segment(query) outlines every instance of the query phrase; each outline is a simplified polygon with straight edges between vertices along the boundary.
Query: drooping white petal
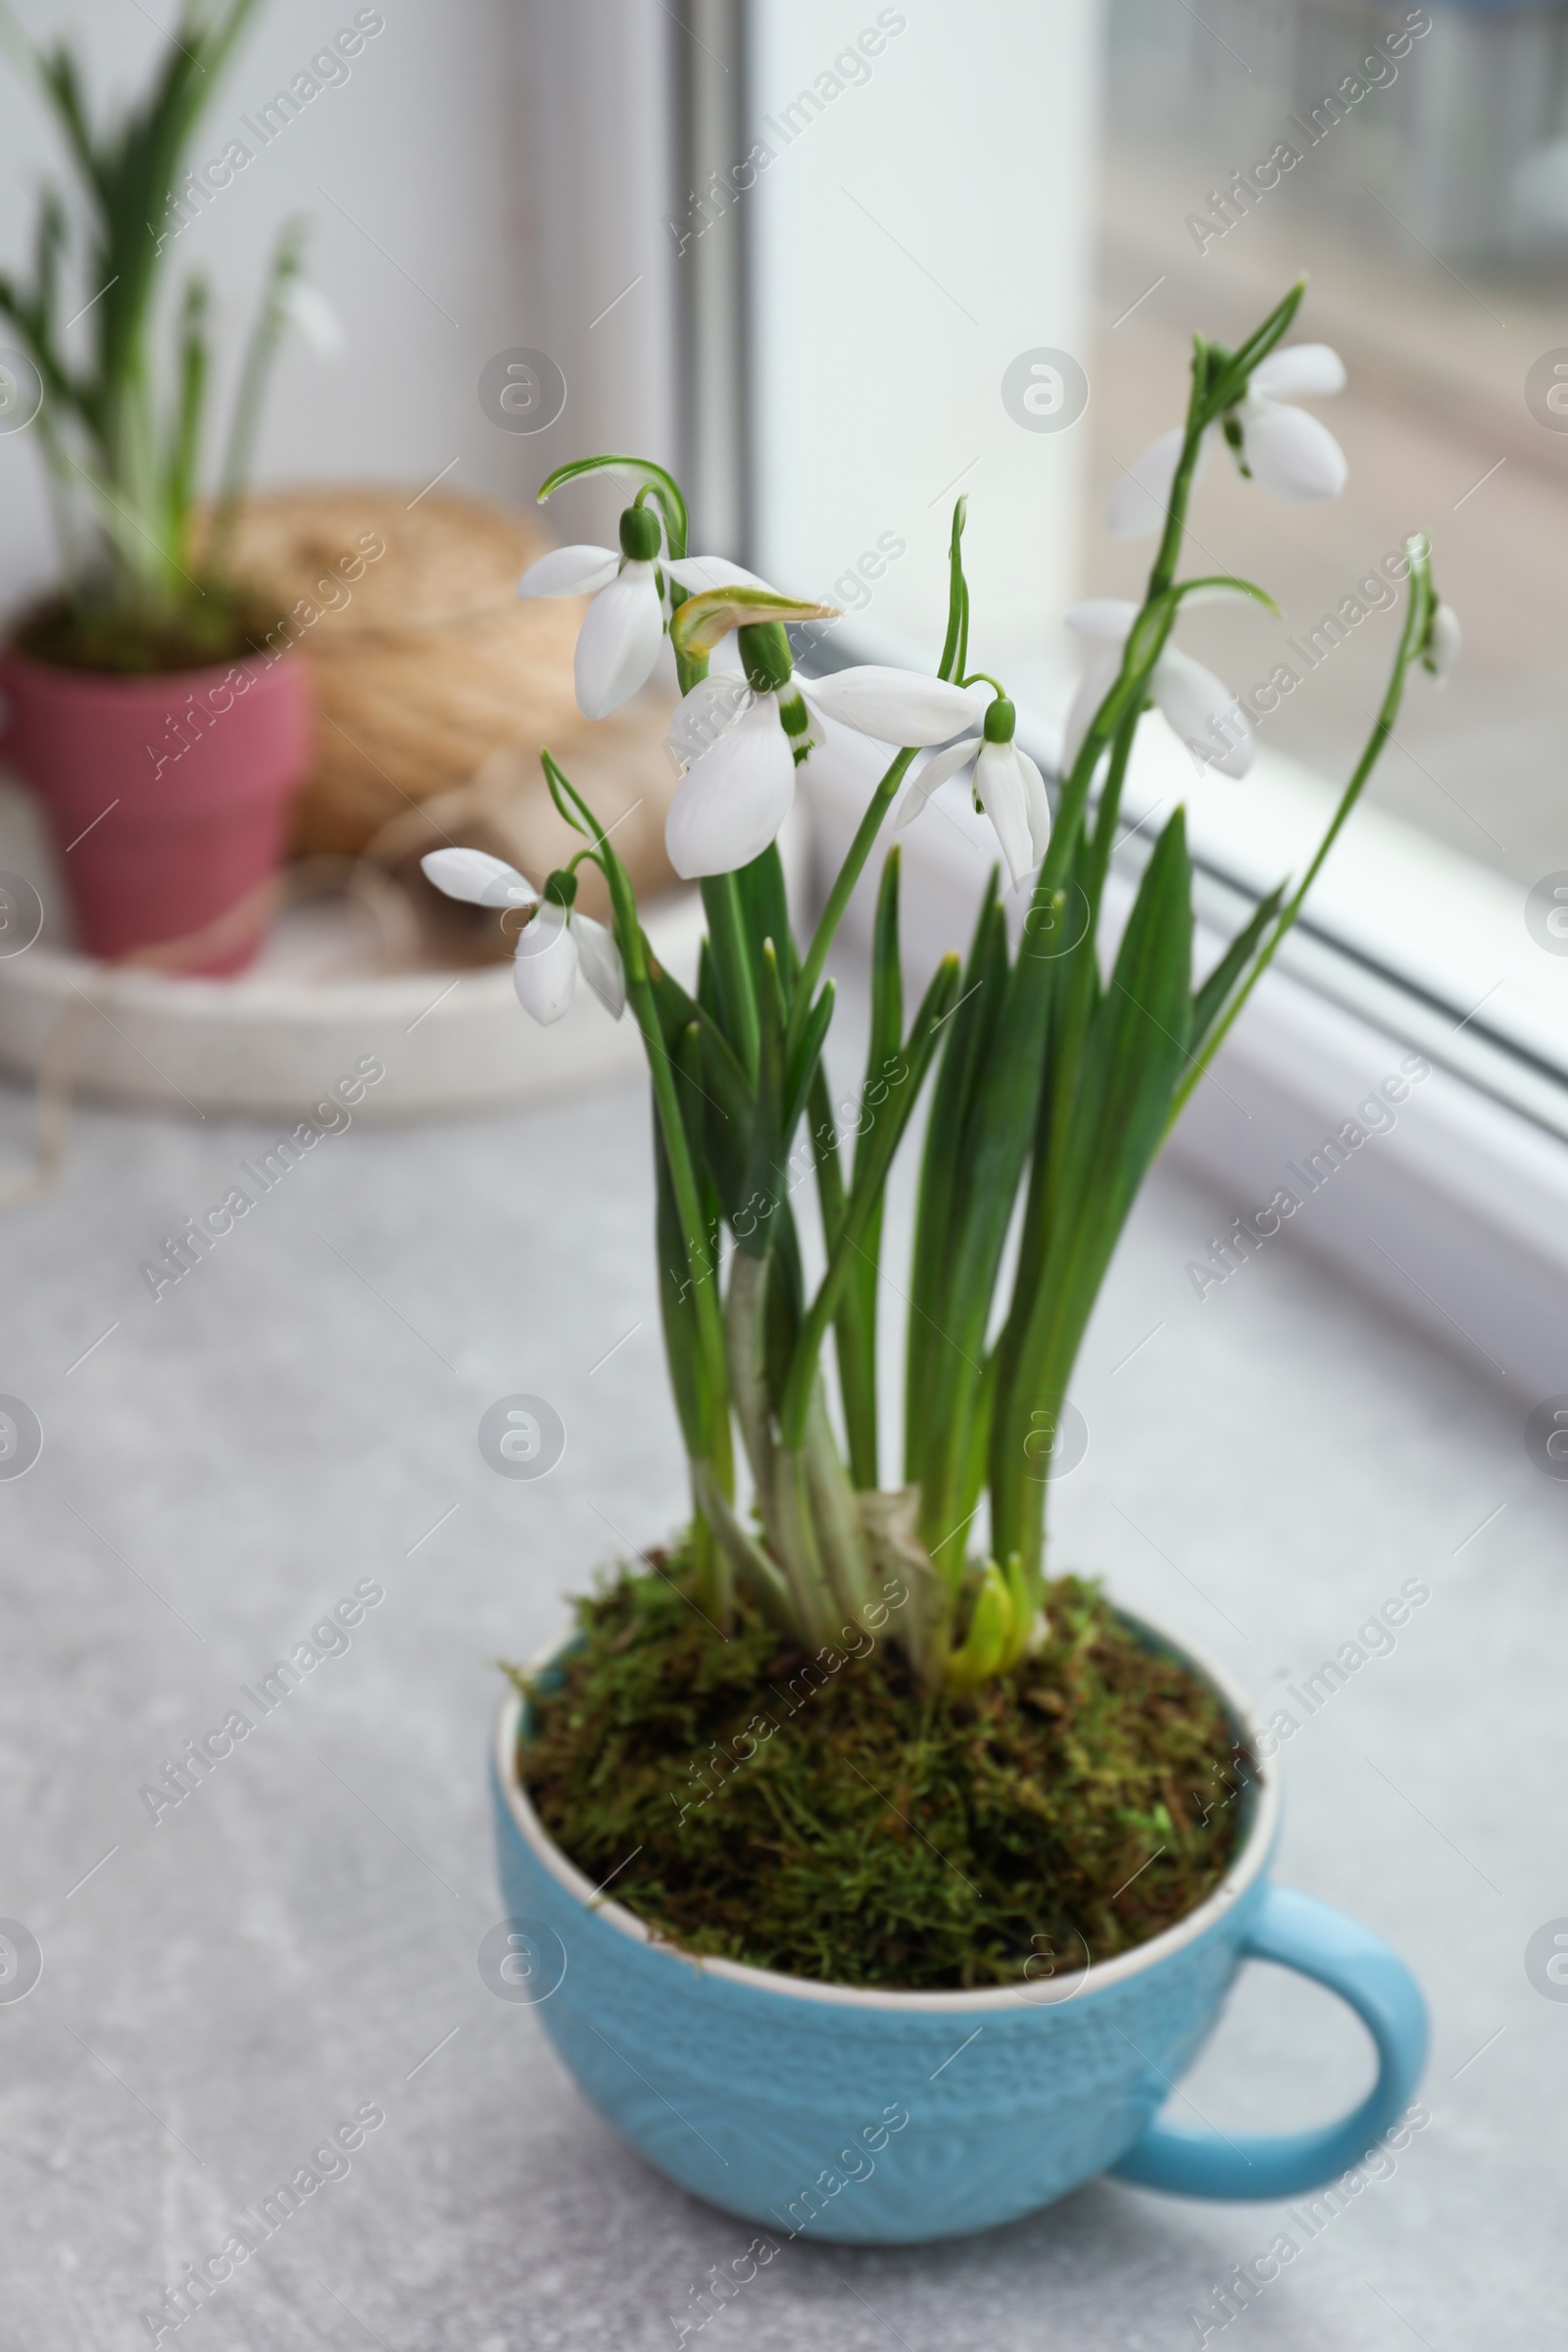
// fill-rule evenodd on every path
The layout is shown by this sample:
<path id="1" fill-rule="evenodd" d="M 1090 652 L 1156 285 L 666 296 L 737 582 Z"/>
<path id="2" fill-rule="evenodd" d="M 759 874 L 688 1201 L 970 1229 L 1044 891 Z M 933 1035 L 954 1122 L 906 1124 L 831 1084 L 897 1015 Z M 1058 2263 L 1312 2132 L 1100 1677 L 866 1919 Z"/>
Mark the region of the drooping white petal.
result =
<path id="1" fill-rule="evenodd" d="M 975 791 L 997 834 L 1012 886 L 1016 887 L 1035 863 L 1028 804 L 1028 791 L 1014 744 L 982 743 L 975 766 Z"/>
<path id="2" fill-rule="evenodd" d="M 496 857 L 468 847 L 453 847 L 426 854 L 419 862 L 428 880 L 450 898 L 487 906 L 533 906 L 539 895 L 518 871 Z"/>
<path id="3" fill-rule="evenodd" d="M 1120 645 L 1128 636 L 1139 609 L 1131 601 L 1119 599 L 1094 599 L 1084 601 L 1070 608 L 1064 615 L 1065 624 L 1080 635 L 1092 639 Z"/>
<path id="4" fill-rule="evenodd" d="M 567 919 L 567 910 L 547 901 L 520 933 L 514 962 L 514 987 L 521 1005 L 540 1025 L 550 1025 L 562 1018 L 572 1001 L 578 969 L 578 947 Z"/>
<path id="5" fill-rule="evenodd" d="M 769 594 L 776 593 L 768 583 L 741 565 L 721 557 L 690 556 L 665 564 L 665 569 L 688 593 L 697 594 L 717 588 L 740 585 L 764 590 Z"/>
<path id="6" fill-rule="evenodd" d="M 1255 393 L 1276 401 L 1335 395 L 1344 390 L 1348 375 L 1340 356 L 1329 346 L 1319 343 L 1285 347 L 1268 354 L 1251 372 L 1250 388 Z"/>
<path id="7" fill-rule="evenodd" d="M 331 361 L 341 357 L 348 348 L 347 337 L 336 310 L 319 288 L 298 277 L 291 277 L 279 288 L 276 298 L 277 310 L 316 356 Z"/>
<path id="8" fill-rule="evenodd" d="M 1089 661 L 1081 677 L 1064 727 L 1062 758 L 1064 770 L 1070 770 L 1083 745 L 1093 719 L 1120 672 L 1121 657 L 1119 649 L 1096 653 Z"/>
<path id="9" fill-rule="evenodd" d="M 938 745 L 974 723 L 989 696 L 976 689 L 967 689 L 919 673 L 875 664 L 849 668 L 820 679 L 799 681 L 808 703 L 825 715 L 860 733 L 903 747 Z"/>
<path id="10" fill-rule="evenodd" d="M 652 563 L 627 561 L 614 580 L 594 597 L 578 636 L 574 661 L 575 689 L 579 710 L 590 719 L 602 719 L 640 690 L 654 671 L 663 633 L 663 618 L 656 568 Z"/>
<path id="11" fill-rule="evenodd" d="M 1184 438 L 1184 429 L 1177 427 L 1157 438 L 1124 472 L 1107 506 L 1107 525 L 1112 537 L 1125 538 L 1146 537 L 1163 529 Z M 1210 454 L 1211 431 L 1203 435 L 1194 472 L 1194 481 L 1200 477 Z"/>
<path id="12" fill-rule="evenodd" d="M 1050 841 L 1052 818 L 1049 797 L 1041 771 L 1030 756 L 1015 745 L 1017 763 L 1023 780 L 1026 812 L 1031 836 L 1032 862 L 1037 863 L 1044 858 Z"/>
<path id="13" fill-rule="evenodd" d="M 1337 441 L 1319 419 L 1302 410 L 1259 397 L 1250 397 L 1238 411 L 1246 461 L 1255 480 L 1271 494 L 1289 503 L 1306 505 L 1339 495 L 1348 477 L 1348 464 Z"/>
<path id="14" fill-rule="evenodd" d="M 612 931 L 594 918 L 572 911 L 569 928 L 576 945 L 582 975 L 594 993 L 615 1019 L 621 1018 L 625 1004 L 625 978 L 622 960 Z"/>
<path id="15" fill-rule="evenodd" d="M 616 578 L 621 560 L 617 552 L 594 545 L 579 544 L 554 549 L 528 566 L 518 582 L 518 597 L 565 597 L 597 592 Z"/>
<path id="16" fill-rule="evenodd" d="M 712 672 L 691 688 L 677 707 L 667 734 L 668 747 L 678 765 L 687 766 L 739 720 L 753 694 L 746 679 L 736 672 Z"/>
<path id="17" fill-rule="evenodd" d="M 980 745 L 979 738 L 967 736 L 932 755 L 916 772 L 903 799 L 894 831 L 902 830 L 920 814 L 935 791 L 978 755 Z"/>
<path id="18" fill-rule="evenodd" d="M 774 693 L 759 694 L 736 721 L 691 763 L 678 787 L 666 820 L 665 849 L 675 872 L 687 880 L 734 871 L 751 862 L 775 839 L 793 803 L 796 770 L 789 740 L 784 734 Z"/>
<path id="19" fill-rule="evenodd" d="M 1168 648 L 1157 661 L 1151 681 L 1153 699 L 1177 734 L 1203 761 L 1235 779 L 1245 775 L 1252 762 L 1253 745 L 1250 730 L 1234 695 L 1213 673 L 1186 655 Z"/>
<path id="20" fill-rule="evenodd" d="M 1424 659 L 1425 667 L 1438 684 L 1444 684 L 1463 652 L 1463 635 L 1461 626 L 1451 607 L 1440 601 L 1433 614 Z"/>

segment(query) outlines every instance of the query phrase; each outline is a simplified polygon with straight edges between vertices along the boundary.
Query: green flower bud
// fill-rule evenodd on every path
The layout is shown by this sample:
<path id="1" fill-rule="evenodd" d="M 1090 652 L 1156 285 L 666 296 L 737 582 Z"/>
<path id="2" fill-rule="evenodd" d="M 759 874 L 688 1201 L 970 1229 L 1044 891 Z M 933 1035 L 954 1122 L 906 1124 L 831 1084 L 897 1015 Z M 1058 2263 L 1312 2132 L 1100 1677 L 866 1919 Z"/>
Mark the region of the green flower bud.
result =
<path id="1" fill-rule="evenodd" d="M 657 514 L 648 508 L 633 505 L 622 512 L 619 526 L 620 550 L 628 561 L 651 562 L 657 559 L 660 547 L 660 526 Z"/>
<path id="2" fill-rule="evenodd" d="M 983 727 L 984 741 L 995 744 L 1004 744 L 1012 741 L 1015 732 L 1016 716 L 1015 705 L 1000 695 L 985 711 Z"/>
<path id="3" fill-rule="evenodd" d="M 758 692 L 777 691 L 787 685 L 793 675 L 793 662 L 786 632 L 781 622 L 771 621 L 745 624 L 738 631 L 738 644 L 744 670 L 750 685 Z"/>

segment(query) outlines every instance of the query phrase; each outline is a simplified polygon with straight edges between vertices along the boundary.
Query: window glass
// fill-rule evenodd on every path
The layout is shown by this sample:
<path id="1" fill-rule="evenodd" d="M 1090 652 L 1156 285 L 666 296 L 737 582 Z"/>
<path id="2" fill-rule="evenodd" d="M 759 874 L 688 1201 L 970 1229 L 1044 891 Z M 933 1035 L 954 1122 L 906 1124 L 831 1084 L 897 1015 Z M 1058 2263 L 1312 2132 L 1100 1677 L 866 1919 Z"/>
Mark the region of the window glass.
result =
<path id="1" fill-rule="evenodd" d="M 946 550 L 956 498 L 969 496 L 967 554 L 977 612 L 976 658 L 1004 669 L 1016 693 L 1052 675 L 1050 626 L 1078 589 L 1087 458 L 1081 356 L 1090 338 L 1100 18 L 1083 0 L 987 0 L 986 7 L 860 5 L 847 14 L 840 0 L 754 0 L 745 119 L 734 126 L 721 179 L 699 179 L 746 229 L 751 252 L 756 562 L 765 576 L 838 606 L 860 646 L 929 661 L 942 644 L 947 605 Z M 1009 368 L 1022 376 L 1008 407 Z"/>
<path id="2" fill-rule="evenodd" d="M 1241 482 L 1221 452 L 1194 507 L 1194 556 L 1259 580 L 1281 603 L 1284 623 L 1226 606 L 1185 617 L 1182 641 L 1246 697 L 1284 662 L 1298 681 L 1256 724 L 1260 742 L 1330 773 L 1343 773 L 1367 734 L 1395 648 L 1396 621 L 1387 560 L 1418 525 L 1432 532 L 1440 588 L 1463 621 L 1465 657 L 1443 692 L 1413 689 L 1371 791 L 1376 803 L 1466 855 L 1527 885 L 1568 862 L 1568 689 L 1562 657 L 1568 589 L 1568 24 L 1561 10 L 1490 6 L 1374 9 L 1329 0 L 1208 0 L 1197 11 L 1163 0 L 1107 0 L 1098 330 L 1091 406 L 1095 522 L 1124 466 L 1181 412 L 1190 329 L 1238 338 L 1297 273 L 1311 281 L 1295 339 L 1329 342 L 1349 370 L 1345 393 L 1310 405 L 1343 444 L 1351 473 L 1343 499 L 1289 511 Z M 1090 527 L 1087 562 L 1092 592 L 1134 594 L 1149 551 Z"/>

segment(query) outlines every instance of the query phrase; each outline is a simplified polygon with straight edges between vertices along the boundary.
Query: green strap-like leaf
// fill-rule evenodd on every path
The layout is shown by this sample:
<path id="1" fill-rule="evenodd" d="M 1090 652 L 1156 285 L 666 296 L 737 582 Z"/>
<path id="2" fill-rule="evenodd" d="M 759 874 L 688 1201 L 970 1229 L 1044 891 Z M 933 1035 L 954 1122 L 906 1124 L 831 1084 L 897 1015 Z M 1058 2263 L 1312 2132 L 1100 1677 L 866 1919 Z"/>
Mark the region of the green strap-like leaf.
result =
<path id="1" fill-rule="evenodd" d="M 879 1432 L 877 1363 L 878 1298 L 883 1215 L 878 1200 L 847 1277 L 833 1329 L 852 1476 L 857 1489 L 869 1492 L 879 1485 Z M 896 844 L 885 860 L 873 926 L 871 956 L 871 1015 L 865 1073 L 858 1100 L 851 1194 L 860 1189 L 868 1163 L 867 1127 L 881 1117 L 899 1068 L 903 1021 L 903 992 L 899 913 L 901 859 Z"/>
<path id="2" fill-rule="evenodd" d="M 977 1252 L 974 1225 L 987 1214 L 971 1176 L 977 1130 L 988 1123 L 979 1111 L 1011 995 L 1004 919 L 997 897 L 998 873 L 994 867 L 988 878 L 955 1006 L 943 1028 L 941 1059 L 925 1140 L 910 1275 L 910 1306 L 906 1368 L 906 1481 L 922 1489 L 922 1504 L 938 1517 L 947 1510 L 945 1466 L 963 1448 L 961 1435 L 950 1427 L 967 1380 L 975 1378 L 980 1349 L 960 1337 L 955 1323 L 957 1282 L 973 1283 Z M 1003 1220 L 1010 1215 L 1010 1194 Z"/>
<path id="3" fill-rule="evenodd" d="M 1063 1118 L 1067 1129 L 1059 1152 L 1036 1155 L 1009 1315 L 999 1343 L 998 1387 L 990 1458 L 994 1554 L 1019 1558 L 1030 1591 L 1039 1585 L 1046 1488 L 1026 1449 L 1037 1412 L 1059 1407 L 1087 1321 L 1125 1219 L 1163 1135 L 1172 1095 L 1187 1058 L 1191 951 L 1191 874 L 1183 811 L 1178 809 L 1159 838 L 1129 915 L 1109 984 L 1090 1025 Z"/>
<path id="4" fill-rule="evenodd" d="M 1280 908 L 1286 890 L 1282 884 L 1261 901 L 1251 917 L 1232 942 L 1194 996 L 1188 1042 L 1189 1054 L 1197 1054 L 1225 1009 L 1232 991 L 1238 985 L 1263 936 Z"/>
<path id="5" fill-rule="evenodd" d="M 782 1400 L 781 1445 L 787 1451 L 801 1446 L 822 1345 L 852 1264 L 879 1203 L 894 1154 L 910 1117 L 935 1052 L 939 1024 L 956 995 L 959 966 L 956 956 L 944 957 L 914 1019 L 902 1051 L 910 1074 L 869 1135 L 868 1150 L 822 1282 L 805 1319 Z"/>

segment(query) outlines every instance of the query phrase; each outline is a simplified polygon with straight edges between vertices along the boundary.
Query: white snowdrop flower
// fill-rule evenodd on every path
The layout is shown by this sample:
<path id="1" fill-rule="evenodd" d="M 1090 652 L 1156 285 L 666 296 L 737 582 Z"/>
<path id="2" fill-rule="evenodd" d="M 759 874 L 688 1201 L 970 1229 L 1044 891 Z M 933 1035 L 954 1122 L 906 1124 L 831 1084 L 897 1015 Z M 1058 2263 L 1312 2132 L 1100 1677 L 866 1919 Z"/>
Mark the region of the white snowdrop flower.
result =
<path id="1" fill-rule="evenodd" d="M 727 558 L 690 557 L 670 562 L 666 567 L 671 577 L 691 595 L 725 587 L 741 586 L 775 593 L 764 580 Z"/>
<path id="2" fill-rule="evenodd" d="M 577 703 L 584 715 L 594 720 L 606 716 L 637 693 L 653 674 L 664 629 L 668 579 L 677 581 L 690 592 L 732 585 L 766 588 L 755 575 L 724 559 L 697 557 L 660 565 L 660 521 L 653 509 L 634 505 L 623 512 L 619 526 L 620 552 L 594 545 L 580 544 L 554 550 L 528 567 L 518 585 L 519 596 L 561 598 L 587 594 L 593 597 L 577 640 L 574 668 Z"/>
<path id="3" fill-rule="evenodd" d="M 1245 775 L 1251 763 L 1254 748 L 1250 728 L 1229 689 L 1201 664 L 1168 645 L 1158 658 L 1148 681 L 1148 692 L 1179 737 L 1205 762 L 1234 779 Z M 1101 599 L 1074 606 L 1065 616 L 1068 627 L 1089 641 L 1091 652 L 1066 722 L 1062 759 L 1064 768 L 1071 768 L 1096 713 L 1120 672 L 1123 648 L 1141 608 L 1124 600 Z"/>
<path id="4" fill-rule="evenodd" d="M 985 711 L 982 730 L 933 754 L 916 774 L 901 808 L 894 830 L 902 830 L 920 813 L 939 786 L 973 761 L 973 792 L 996 832 L 1013 888 L 1044 858 L 1051 832 L 1051 811 L 1044 779 L 1037 764 L 1014 741 L 1016 715 L 1013 704 L 999 696 Z"/>
<path id="5" fill-rule="evenodd" d="M 521 873 L 501 859 L 471 847 L 452 847 L 427 854 L 420 862 L 427 879 L 447 897 L 481 906 L 497 907 L 516 906 L 529 907 L 537 906 L 539 894 Z"/>
<path id="6" fill-rule="evenodd" d="M 514 962 L 514 987 L 522 1006 L 540 1025 L 551 1025 L 564 1014 L 572 999 L 579 973 L 612 1015 L 618 1020 L 625 1006 L 624 968 L 612 933 L 605 925 L 548 898 L 519 935 Z"/>
<path id="7" fill-rule="evenodd" d="M 673 754 L 689 759 L 666 819 L 665 848 L 674 870 L 687 881 L 731 872 L 751 862 L 777 837 L 794 801 L 797 742 L 808 747 L 808 715 L 798 693 L 790 698 L 789 717 L 800 722 L 790 731 L 777 690 L 754 690 L 743 677 L 722 675 L 701 682 L 679 707 L 668 737 Z"/>
<path id="8" fill-rule="evenodd" d="M 1421 656 L 1422 665 L 1439 685 L 1446 684 L 1463 650 L 1463 633 L 1453 608 L 1439 601 L 1434 607 Z"/>
<path id="9" fill-rule="evenodd" d="M 1266 356 L 1252 371 L 1245 398 L 1236 412 L 1246 470 L 1275 497 L 1292 504 L 1311 504 L 1339 495 L 1345 486 L 1348 467 L 1337 440 L 1315 416 L 1293 405 L 1295 398 L 1331 396 L 1345 389 L 1346 371 L 1339 355 L 1325 344 L 1307 344 L 1279 349 Z"/>
<path id="10" fill-rule="evenodd" d="M 347 337 L 335 308 L 318 288 L 298 276 L 290 276 L 276 289 L 275 306 L 279 317 L 292 327 L 315 356 L 330 361 L 340 358 L 348 349 Z"/>
<path id="11" fill-rule="evenodd" d="M 1243 470 L 1273 495 L 1291 504 L 1310 504 L 1338 495 L 1345 485 L 1348 467 L 1334 435 L 1314 416 L 1294 405 L 1296 399 L 1330 396 L 1344 389 L 1347 374 L 1339 355 L 1324 344 L 1302 344 L 1270 352 L 1253 369 L 1244 397 L 1224 421 L 1228 438 L 1232 425 Z M 1106 520 L 1113 536 L 1129 538 L 1151 535 L 1163 527 L 1185 435 L 1179 427 L 1157 438 L 1127 470 L 1110 501 Z M 1194 479 L 1206 463 L 1215 426 L 1205 432 Z"/>
<path id="12" fill-rule="evenodd" d="M 649 679 L 657 662 L 664 627 L 662 592 L 657 558 L 661 544 L 658 514 L 635 504 L 622 513 L 619 529 L 620 553 L 593 545 L 576 545 L 552 551 L 528 567 L 518 584 L 521 597 L 593 596 L 577 639 L 574 661 L 575 691 L 579 709 L 588 719 L 601 719 L 631 698 Z"/>
<path id="13" fill-rule="evenodd" d="M 620 955 L 610 929 L 553 895 L 543 900 L 524 876 L 499 858 L 470 848 L 450 848 L 425 855 L 420 865 L 431 883 L 449 897 L 485 906 L 536 908 L 519 935 L 514 960 L 514 986 L 521 1005 L 540 1024 L 549 1025 L 562 1018 L 571 1002 L 579 972 L 610 1012 L 618 1020 L 625 1006 L 625 980 Z M 576 888 L 570 876 L 552 876 L 546 892 L 558 883 Z"/>
<path id="14" fill-rule="evenodd" d="M 721 672 L 700 682 L 680 704 L 669 731 L 670 749 L 685 770 L 666 820 L 665 849 L 676 871 L 686 880 L 734 871 L 760 855 L 777 835 L 793 803 L 796 769 L 822 739 L 824 717 L 895 746 L 928 746 L 944 742 L 977 715 L 973 692 L 916 673 L 873 664 L 848 669 L 821 680 L 803 681 L 792 673 L 786 651 L 774 679 L 760 668 L 751 678 Z"/>

